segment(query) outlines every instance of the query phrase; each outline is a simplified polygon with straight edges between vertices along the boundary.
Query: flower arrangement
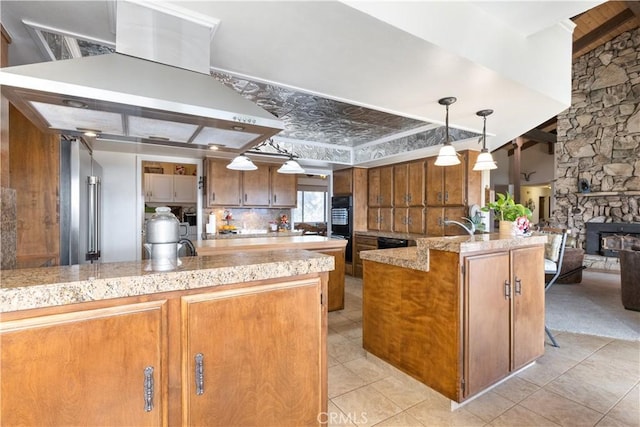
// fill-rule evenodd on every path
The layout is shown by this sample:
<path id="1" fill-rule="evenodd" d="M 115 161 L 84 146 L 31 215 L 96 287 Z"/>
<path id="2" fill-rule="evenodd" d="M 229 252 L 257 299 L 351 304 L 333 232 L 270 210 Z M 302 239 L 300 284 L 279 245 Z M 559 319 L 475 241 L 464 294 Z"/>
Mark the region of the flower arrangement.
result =
<path id="1" fill-rule="evenodd" d="M 233 218 L 233 217 L 232 213 L 228 210 L 225 210 L 223 213 L 223 218 L 227 223 L 227 225 L 229 225 Z"/>
<path id="2" fill-rule="evenodd" d="M 498 193 L 497 194 L 498 199 L 494 202 L 489 203 L 480 209 L 484 212 L 488 212 L 493 211 L 497 218 L 502 221 L 515 221 L 520 217 L 525 217 L 528 222 L 532 214 L 531 210 L 523 205 L 515 202 L 512 195 L 508 192 L 504 194 Z"/>
<path id="3" fill-rule="evenodd" d="M 280 217 L 279 221 L 280 225 L 280 229 L 288 229 L 289 225 L 288 217 L 286 214 L 282 214 Z"/>
<path id="4" fill-rule="evenodd" d="M 525 216 L 521 216 L 517 218 L 516 218 L 515 222 L 516 234 L 524 235 L 525 234 L 529 233 L 531 226 L 529 219 Z"/>

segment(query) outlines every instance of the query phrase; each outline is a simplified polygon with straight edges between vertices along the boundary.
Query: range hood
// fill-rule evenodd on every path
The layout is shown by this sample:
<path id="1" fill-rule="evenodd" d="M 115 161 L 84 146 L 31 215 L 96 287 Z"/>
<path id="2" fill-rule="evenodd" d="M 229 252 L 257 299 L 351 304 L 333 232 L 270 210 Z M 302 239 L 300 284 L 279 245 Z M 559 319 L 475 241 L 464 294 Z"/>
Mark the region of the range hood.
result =
<path id="1" fill-rule="evenodd" d="M 10 67 L 0 69 L 0 82 L 3 94 L 24 114 L 41 128 L 74 135 L 82 135 L 86 129 L 94 130 L 104 139 L 188 145 L 200 148 L 204 145 L 215 144 L 233 151 L 243 151 L 285 129 L 282 121 L 208 75 L 117 53 L 103 55 Z"/>
<path id="2" fill-rule="evenodd" d="M 176 5 L 150 3 L 138 0 L 118 0 L 117 5 L 116 53 L 0 68 L 0 82 L 2 93 L 24 114 L 40 128 L 80 137 L 90 131 L 104 139 L 172 145 L 199 148 L 213 144 L 224 150 L 243 152 L 283 130 L 284 123 L 268 112 L 221 83 L 210 75 L 210 43 L 219 21 L 214 18 L 200 15 Z"/>

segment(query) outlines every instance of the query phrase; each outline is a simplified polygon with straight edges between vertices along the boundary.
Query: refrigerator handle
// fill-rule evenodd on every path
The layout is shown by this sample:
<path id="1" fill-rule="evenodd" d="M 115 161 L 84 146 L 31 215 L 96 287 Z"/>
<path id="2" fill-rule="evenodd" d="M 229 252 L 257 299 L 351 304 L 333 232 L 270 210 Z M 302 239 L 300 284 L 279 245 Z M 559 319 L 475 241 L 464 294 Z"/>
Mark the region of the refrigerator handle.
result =
<path id="1" fill-rule="evenodd" d="M 88 261 L 94 261 L 100 259 L 100 238 L 99 234 L 100 214 L 100 178 L 97 176 L 88 176 L 88 196 L 89 202 L 88 217 L 88 251 L 85 258 Z"/>

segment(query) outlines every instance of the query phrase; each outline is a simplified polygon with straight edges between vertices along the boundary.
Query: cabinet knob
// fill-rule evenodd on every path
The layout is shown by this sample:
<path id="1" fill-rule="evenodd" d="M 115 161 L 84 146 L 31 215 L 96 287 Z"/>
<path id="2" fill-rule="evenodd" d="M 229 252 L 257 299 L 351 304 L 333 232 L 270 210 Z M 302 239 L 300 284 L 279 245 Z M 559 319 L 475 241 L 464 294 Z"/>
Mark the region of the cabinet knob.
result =
<path id="1" fill-rule="evenodd" d="M 154 368 L 151 366 L 147 366 L 144 370 L 144 393 L 145 409 L 144 407 L 145 412 L 150 412 L 153 408 L 154 386 L 154 381 L 153 376 Z"/>
<path id="2" fill-rule="evenodd" d="M 204 395 L 204 382 L 203 359 L 203 354 L 198 352 L 195 356 L 195 377 L 196 391 L 196 395 Z"/>

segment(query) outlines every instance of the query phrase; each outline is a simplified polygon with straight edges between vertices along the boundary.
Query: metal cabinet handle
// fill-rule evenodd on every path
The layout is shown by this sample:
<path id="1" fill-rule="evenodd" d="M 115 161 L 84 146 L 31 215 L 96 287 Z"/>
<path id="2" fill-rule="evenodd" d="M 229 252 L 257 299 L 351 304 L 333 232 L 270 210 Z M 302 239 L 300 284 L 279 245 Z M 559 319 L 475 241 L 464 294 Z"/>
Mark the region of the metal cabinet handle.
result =
<path id="1" fill-rule="evenodd" d="M 511 286 L 509 282 L 510 281 L 505 280 L 504 287 L 505 299 L 509 299 L 511 296 Z"/>
<path id="2" fill-rule="evenodd" d="M 246 202 L 248 197 L 246 193 L 244 195 L 244 201 Z"/>
<path id="3" fill-rule="evenodd" d="M 276 203 L 277 201 L 277 196 L 278 195 L 274 194 L 273 202 Z"/>
<path id="4" fill-rule="evenodd" d="M 154 384 L 153 373 L 155 369 L 151 366 L 147 366 L 144 370 L 144 393 L 145 409 L 144 407 L 145 412 L 150 412 L 153 408 Z"/>
<path id="5" fill-rule="evenodd" d="M 212 192 L 212 201 L 215 201 L 215 192 Z"/>
<path id="6" fill-rule="evenodd" d="M 195 375 L 196 391 L 196 395 L 204 395 L 204 383 L 203 360 L 203 356 L 202 352 L 195 355 Z"/>
<path id="7" fill-rule="evenodd" d="M 449 198 L 448 195 L 448 191 L 445 191 L 445 202 L 447 202 Z"/>
<path id="8" fill-rule="evenodd" d="M 520 279 L 516 277 L 515 280 L 515 291 L 516 295 L 521 295 L 521 279 Z"/>
<path id="9" fill-rule="evenodd" d="M 437 199 L 438 201 L 442 201 L 442 194 L 443 193 L 439 192 L 437 194 Z"/>

